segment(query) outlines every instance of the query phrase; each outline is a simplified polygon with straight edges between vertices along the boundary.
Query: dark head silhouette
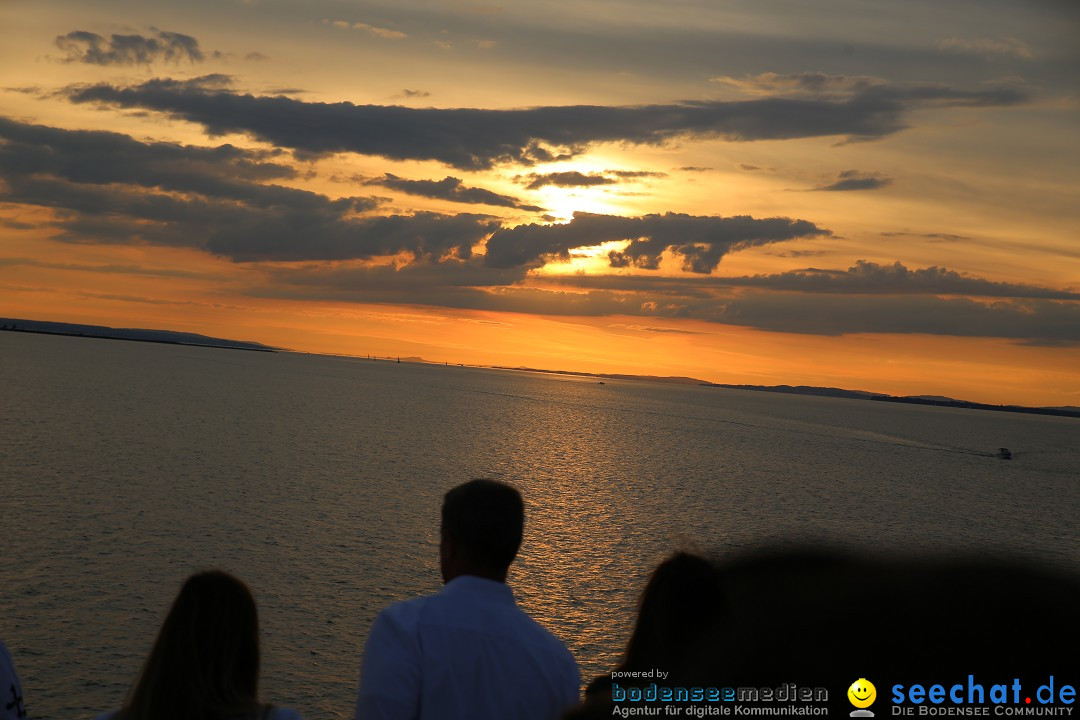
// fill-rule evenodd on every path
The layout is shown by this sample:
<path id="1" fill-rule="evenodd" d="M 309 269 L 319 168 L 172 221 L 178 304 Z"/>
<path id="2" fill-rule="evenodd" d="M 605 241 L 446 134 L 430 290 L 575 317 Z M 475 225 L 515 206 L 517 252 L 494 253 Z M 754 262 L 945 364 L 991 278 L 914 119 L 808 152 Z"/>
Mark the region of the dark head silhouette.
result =
<path id="1" fill-rule="evenodd" d="M 738 554 L 712 564 L 716 576 L 703 567 L 698 588 L 688 579 L 672 582 L 672 576 L 694 578 L 692 559 L 675 557 L 660 566 L 648 584 L 622 670 L 648 670 L 652 664 L 668 673 L 664 682 L 673 687 L 774 687 L 796 680 L 801 687 L 830 688 L 829 700 L 846 715 L 852 710 L 844 692 L 854 678 L 879 679 L 878 694 L 897 683 L 906 687 L 919 682 L 967 682 L 969 675 L 990 684 L 1017 678 L 1032 690 L 1075 665 L 1075 648 L 1080 645 L 1080 626 L 1074 621 L 1080 597 L 1078 578 L 1032 562 L 978 557 L 861 557 L 831 550 L 783 548 Z M 599 678 L 590 687 L 587 704 L 565 717 L 580 720 L 612 716 L 612 683 Z M 670 614 L 682 606 L 685 618 Z M 703 593 L 699 599 L 685 597 L 685 593 Z M 679 636 L 697 627 L 698 634 Z"/>
<path id="2" fill-rule="evenodd" d="M 143 669 L 119 717 L 123 720 L 162 720 L 199 718 L 212 719 L 236 718 L 257 713 L 262 707 L 258 701 L 258 683 L 260 659 L 257 612 L 252 594 L 244 583 L 224 572 L 210 571 L 191 576 L 184 584 L 165 620 Z"/>
<path id="3" fill-rule="evenodd" d="M 799 550 L 768 550 L 729 558 L 718 565 L 728 602 L 715 641 L 716 652 L 709 665 L 710 676 L 734 683 L 756 684 L 798 677 L 803 684 L 827 684 L 854 672 L 853 678 L 948 678 L 954 675 L 1033 679 L 1075 665 L 1075 652 L 1080 634 L 1074 615 L 1080 603 L 1080 588 L 1075 577 L 1032 561 L 967 556 L 883 557 L 849 555 L 842 552 L 807 548 Z"/>
<path id="4" fill-rule="evenodd" d="M 713 636 L 724 616 L 726 601 L 720 575 L 713 563 L 702 557 L 680 551 L 664 561 L 654 570 L 641 595 L 638 614 L 622 663 L 614 670 L 624 672 L 647 671 L 659 668 L 667 670 L 676 669 L 699 658 L 706 650 L 712 648 Z M 612 675 L 608 673 L 595 679 L 586 690 L 588 697 L 611 698 Z"/>
<path id="5" fill-rule="evenodd" d="M 725 604 L 720 577 L 713 564 L 704 558 L 681 551 L 660 564 L 652 574 L 641 596 L 638 618 L 627 647 L 624 663 L 625 669 L 647 669 L 667 667 L 688 657 L 701 641 L 702 637 L 711 633 L 721 617 Z"/>
<path id="6" fill-rule="evenodd" d="M 473 575 L 503 582 L 521 544 L 524 521 L 524 506 L 521 496 L 516 489 L 506 484 L 490 480 L 474 480 L 451 489 L 445 496 L 442 509 L 440 553 L 440 564 L 444 583 L 460 575 Z"/>

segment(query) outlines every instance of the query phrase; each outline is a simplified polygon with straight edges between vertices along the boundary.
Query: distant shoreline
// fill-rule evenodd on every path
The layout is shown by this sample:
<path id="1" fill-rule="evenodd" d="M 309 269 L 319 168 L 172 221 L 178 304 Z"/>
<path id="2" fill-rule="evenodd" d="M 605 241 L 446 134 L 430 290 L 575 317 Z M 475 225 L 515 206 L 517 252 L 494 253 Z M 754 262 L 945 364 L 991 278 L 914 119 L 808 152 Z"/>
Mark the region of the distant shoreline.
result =
<path id="1" fill-rule="evenodd" d="M 884 394 L 825 387 L 779 385 L 777 386 L 743 385 L 702 382 L 702 386 L 755 391 L 863 400 L 944 407 L 1010 412 L 1080 418 L 1080 409 L 1060 408 L 1047 408 L 1007 405 L 995 405 L 954 399 L 912 396 L 895 396 Z"/>
<path id="2" fill-rule="evenodd" d="M 829 387 L 780 385 L 774 386 L 716 383 L 684 376 L 659 376 L 542 369 L 542 368 L 436 362 L 413 356 L 403 358 L 302 352 L 308 354 L 361 359 L 444 365 L 589 378 L 603 380 L 627 380 L 764 392 L 887 402 L 905 404 L 1043 415 L 1058 417 L 1080 418 L 1080 408 L 1066 407 L 1035 407 L 979 403 L 938 396 L 893 396 L 888 394 Z M 273 353 L 282 352 L 297 352 L 244 341 L 234 341 L 195 334 L 169 331 L 124 329 L 43 321 L 0 318 L 0 331 L 151 343 L 161 344 Z M 18 327 L 19 323 L 31 327 Z"/>
<path id="3" fill-rule="evenodd" d="M 0 331 L 34 334 L 112 340 L 161 344 L 221 349 L 276 353 L 278 350 L 268 347 L 247 346 L 231 344 L 195 342 L 175 339 L 140 337 L 128 337 L 89 332 L 37 329 L 30 328 L 10 327 L 5 325 L 0 327 Z"/>
<path id="4" fill-rule="evenodd" d="M 778 385 L 773 386 L 714 383 L 683 376 L 658 376 L 600 373 L 542 369 L 526 367 L 488 366 L 493 369 L 615 380 L 645 381 L 681 385 L 689 385 L 751 391 L 875 401 L 957 408 L 1046 415 L 1062 417 L 1080 418 L 1080 409 L 1062 408 L 1047 408 L 1007 405 L 996 405 L 959 400 L 944 397 L 894 396 L 887 394 L 827 387 Z"/>

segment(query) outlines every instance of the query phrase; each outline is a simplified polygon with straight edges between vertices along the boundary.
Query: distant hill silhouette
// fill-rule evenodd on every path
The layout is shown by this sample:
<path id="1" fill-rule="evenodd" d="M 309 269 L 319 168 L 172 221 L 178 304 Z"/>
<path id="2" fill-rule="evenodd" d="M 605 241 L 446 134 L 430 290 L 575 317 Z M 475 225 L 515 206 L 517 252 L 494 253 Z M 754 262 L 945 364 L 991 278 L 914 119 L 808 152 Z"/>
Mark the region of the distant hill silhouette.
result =
<path id="1" fill-rule="evenodd" d="M 929 395 L 899 397 L 882 393 L 829 387 L 780 385 L 772 386 L 714 383 L 683 376 L 660 376 L 581 372 L 523 367 L 491 366 L 496 369 L 607 379 L 643 381 L 676 384 L 688 384 L 729 389 L 878 401 L 1000 411 L 1040 414 L 1070 417 L 1080 417 L 1080 408 L 1068 407 L 1047 407 L 1039 408 L 1009 405 L 994 405 L 957 400 L 949 397 Z"/>
<path id="2" fill-rule="evenodd" d="M 0 330 L 109 339 L 247 350 L 254 351 L 273 352 L 278 349 L 260 343 L 216 338 L 193 333 L 143 329 L 115 328 L 102 326 L 8 318 L 0 318 Z"/>
<path id="3" fill-rule="evenodd" d="M 780 385 L 776 386 L 741 385 L 701 382 L 703 386 L 743 390 L 845 398 L 911 404 L 930 405 L 934 406 L 1038 414 L 1080 418 L 1080 408 L 1066 407 L 1030 407 L 1010 405 L 996 405 L 958 400 L 942 396 L 893 396 L 885 394 L 825 387 Z"/>
<path id="4" fill-rule="evenodd" d="M 732 389 L 806 395 L 860 399 L 874 399 L 890 397 L 885 394 L 828 387 L 779 385 L 775 386 L 747 385 L 714 383 L 702 382 L 704 386 Z"/>

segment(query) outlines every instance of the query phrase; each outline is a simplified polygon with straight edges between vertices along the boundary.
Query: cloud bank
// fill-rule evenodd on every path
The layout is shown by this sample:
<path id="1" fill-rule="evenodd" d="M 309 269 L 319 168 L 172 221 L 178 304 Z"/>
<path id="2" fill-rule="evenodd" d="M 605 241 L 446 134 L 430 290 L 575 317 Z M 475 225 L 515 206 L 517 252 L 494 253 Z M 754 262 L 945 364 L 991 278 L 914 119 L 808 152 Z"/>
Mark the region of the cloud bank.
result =
<path id="1" fill-rule="evenodd" d="M 1080 347 L 1080 292 L 993 281 L 941 267 L 912 268 L 861 261 L 845 269 L 809 268 L 766 275 L 723 277 L 712 274 L 728 253 L 765 244 L 829 236 L 829 230 L 802 219 L 702 216 L 669 213 L 632 217 L 579 213 L 568 224 L 504 226 L 499 219 L 480 214 L 380 214 L 378 197 L 332 197 L 279 184 L 298 178 L 282 151 L 142 142 L 118 133 L 63 130 L 0 118 L 0 202 L 51 209 L 57 239 L 65 242 L 166 245 L 195 248 L 236 262 L 255 263 L 267 280 L 251 294 L 300 299 L 394 303 L 558 315 L 682 318 L 782 332 L 825 335 L 883 333 L 1005 338 L 1023 344 Z M 608 256 L 609 264 L 622 270 L 608 275 L 538 276 L 530 271 L 552 259 L 568 258 L 573 249 L 621 240 L 627 247 Z M 377 181 L 452 196 L 482 189 L 465 187 L 460 180 L 416 181 L 385 175 Z M 697 277 L 655 275 L 662 257 L 674 257 Z M 121 268 L 74 267 L 70 270 L 130 272 Z"/>
<path id="2" fill-rule="evenodd" d="M 536 190 L 547 186 L 568 187 L 586 187 L 617 184 L 619 179 L 595 173 L 585 174 L 578 171 L 565 171 L 542 174 L 534 173 L 519 177 L 519 181 L 524 183 L 528 189 Z"/>
<path id="3" fill-rule="evenodd" d="M 99 131 L 70 131 L 0 119 L 0 201 L 54 208 L 58 239 L 83 243 L 148 244 L 194 247 L 238 262 L 367 259 L 406 253 L 416 257 L 470 257 L 473 247 L 500 226 L 489 215 L 420 213 L 410 215 L 364 216 L 381 204 L 376 197 L 333 197 L 265 182 L 295 177 L 295 169 L 271 161 L 274 152 L 245 150 L 228 145 L 210 148 L 164 143 L 142 143 L 124 135 Z"/>
<path id="4" fill-rule="evenodd" d="M 642 178 L 658 178 L 667 177 L 666 173 L 651 171 L 638 171 L 608 170 L 601 173 L 591 173 L 587 174 L 576 171 L 553 172 L 540 174 L 534 173 L 518 176 L 517 181 L 525 184 L 528 189 L 539 189 L 546 186 L 569 187 L 585 187 L 617 184 L 625 180 L 630 180 Z"/>
<path id="5" fill-rule="evenodd" d="M 107 38 L 92 32 L 77 30 L 55 38 L 55 45 L 66 54 L 62 62 L 117 66 L 149 65 L 155 62 L 165 62 L 178 63 L 185 60 L 192 63 L 204 61 L 204 55 L 196 38 L 184 34 L 153 29 L 153 36 L 114 34 Z"/>
<path id="6" fill-rule="evenodd" d="M 497 231 L 488 241 L 485 262 L 492 267 L 510 267 L 542 264 L 545 257 L 568 258 L 570 250 L 611 241 L 630 240 L 625 249 L 608 254 L 611 267 L 634 267 L 652 270 L 658 269 L 664 251 L 671 252 L 682 259 L 684 269 L 698 273 L 712 273 L 725 254 L 746 248 L 793 239 L 830 235 L 831 231 L 818 227 L 809 221 L 784 218 L 755 219 L 749 216 L 720 217 L 687 215 L 678 213 L 654 214 L 635 218 L 578 212 L 570 223 L 551 225 L 530 224 Z"/>
<path id="7" fill-rule="evenodd" d="M 465 204 L 483 204 L 492 206 L 513 208 L 537 213 L 544 209 L 537 206 L 525 204 L 517 198 L 496 193 L 487 189 L 465 186 L 460 178 L 448 176 L 440 180 L 409 180 L 386 172 L 381 178 L 355 178 L 364 185 L 374 185 L 390 188 L 408 194 L 436 199 L 442 199 Z"/>
<path id="8" fill-rule="evenodd" d="M 509 110 L 462 108 L 451 109 L 307 102 L 284 96 L 259 96 L 232 91 L 229 76 L 210 75 L 190 80 L 156 79 L 130 86 L 103 83 L 67 89 L 71 102 L 156 111 L 203 126 L 209 134 L 243 133 L 302 154 L 350 152 L 399 160 L 435 160 L 457 168 L 476 170 L 506 163 L 528 165 L 572 157 L 595 143 L 661 144 L 677 138 L 717 138 L 733 141 L 774 140 L 837 136 L 851 140 L 876 140 L 907 128 L 909 113 L 926 106 L 967 107 L 1008 106 L 1024 102 L 1027 96 L 1013 88 L 961 90 L 942 85 L 901 85 L 849 83 L 839 92 L 817 93 L 805 90 L 810 80 L 794 81 L 801 92 L 741 101 L 708 101 L 636 106 L 554 106 Z"/>
<path id="9" fill-rule="evenodd" d="M 1001 338 L 1018 344 L 1063 347 L 1080 346 L 1080 303 L 1038 299 L 980 301 L 967 298 L 917 294 L 880 294 L 862 295 L 764 290 L 732 293 L 680 278 L 587 277 L 544 278 L 544 285 L 487 283 L 482 281 L 490 269 L 473 260 L 414 264 L 399 268 L 382 266 L 345 269 L 306 267 L 274 268 L 272 282 L 256 294 L 275 298 L 416 304 L 500 312 L 532 313 L 549 316 L 625 316 L 661 319 L 685 319 L 778 332 L 809 335 L 892 334 Z M 503 282 L 514 277 L 512 269 L 499 269 Z M 607 280 L 613 288 L 599 288 Z"/>
<path id="10" fill-rule="evenodd" d="M 962 274 L 954 270 L 935 266 L 911 269 L 898 262 L 888 266 L 861 260 L 846 270 L 832 270 L 811 268 L 767 275 L 746 276 L 738 278 L 717 278 L 717 281 L 732 286 L 742 286 L 811 293 L 879 295 L 908 295 L 912 294 L 957 295 L 977 297 L 1073 300 L 1080 300 L 1080 293 L 1046 288 L 1027 284 L 996 282 Z"/>
<path id="11" fill-rule="evenodd" d="M 847 170 L 839 173 L 837 180 L 828 184 L 813 189 L 817 191 L 849 191 L 878 189 L 890 185 L 893 180 L 879 173 L 869 173 L 856 170 Z"/>

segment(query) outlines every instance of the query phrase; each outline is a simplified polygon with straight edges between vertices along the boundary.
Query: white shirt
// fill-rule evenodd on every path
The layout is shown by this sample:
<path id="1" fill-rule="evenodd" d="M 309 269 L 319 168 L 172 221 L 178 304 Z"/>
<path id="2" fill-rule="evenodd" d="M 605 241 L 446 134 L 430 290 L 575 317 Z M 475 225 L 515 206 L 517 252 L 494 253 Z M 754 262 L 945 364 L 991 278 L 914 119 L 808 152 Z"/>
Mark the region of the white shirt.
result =
<path id="1" fill-rule="evenodd" d="M 459 576 L 449 581 L 438 594 L 402 601 L 383 610 L 373 623 L 364 652 L 355 720 L 555 720 L 578 702 L 579 675 L 576 663 L 565 645 L 517 607 L 511 590 L 504 583 L 472 576 Z"/>

